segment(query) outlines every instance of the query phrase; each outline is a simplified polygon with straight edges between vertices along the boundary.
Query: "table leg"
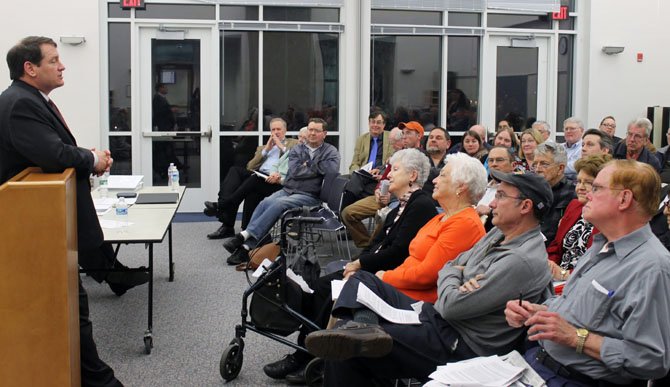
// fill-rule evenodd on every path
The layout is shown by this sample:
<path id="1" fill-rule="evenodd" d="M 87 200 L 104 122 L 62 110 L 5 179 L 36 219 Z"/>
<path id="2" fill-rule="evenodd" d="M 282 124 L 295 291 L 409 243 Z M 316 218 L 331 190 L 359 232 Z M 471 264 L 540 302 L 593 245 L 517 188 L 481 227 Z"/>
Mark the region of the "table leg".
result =
<path id="1" fill-rule="evenodd" d="M 173 282 L 174 280 L 174 270 L 173 255 L 172 226 L 172 222 L 168 227 L 168 232 L 169 244 L 168 249 L 169 247 L 169 282 Z"/>
<path id="2" fill-rule="evenodd" d="M 149 257 L 148 270 L 149 274 L 148 293 L 148 328 L 145 332 L 144 337 L 145 353 L 150 354 L 153 347 L 152 330 L 153 306 L 153 243 L 149 243 Z"/>

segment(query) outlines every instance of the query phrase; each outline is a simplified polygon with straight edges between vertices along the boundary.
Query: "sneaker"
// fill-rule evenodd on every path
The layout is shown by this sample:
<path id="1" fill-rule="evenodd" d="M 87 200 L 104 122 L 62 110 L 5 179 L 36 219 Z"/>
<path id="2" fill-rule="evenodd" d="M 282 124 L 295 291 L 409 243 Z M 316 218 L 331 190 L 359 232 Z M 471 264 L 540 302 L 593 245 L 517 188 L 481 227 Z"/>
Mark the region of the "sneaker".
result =
<path id="1" fill-rule="evenodd" d="M 279 360 L 265 365 L 263 368 L 264 373 L 268 376 L 274 379 L 283 379 L 289 374 L 298 371 L 306 365 L 302 363 L 292 354 L 290 354 Z"/>
<path id="2" fill-rule="evenodd" d="M 227 238 L 223 241 L 223 247 L 230 253 L 234 253 L 237 249 L 241 247 L 244 242 L 244 239 L 241 234 L 238 233 L 231 237 Z"/>
<path id="3" fill-rule="evenodd" d="M 306 365 L 303 365 L 302 367 L 295 371 L 287 374 L 285 377 L 285 381 L 289 384 L 294 385 L 305 385 L 306 383 L 306 377 L 305 373 L 306 369 Z"/>
<path id="4" fill-rule="evenodd" d="M 121 296 L 127 292 L 130 289 L 134 287 L 148 282 L 149 278 L 149 273 L 140 271 L 131 271 L 129 272 L 119 271 L 117 272 L 110 272 L 105 279 L 110 288 L 117 296 Z M 145 267 L 138 268 L 145 270 Z"/>
<path id="5" fill-rule="evenodd" d="M 226 261 L 228 265 L 236 265 L 250 261 L 249 260 L 249 253 L 244 247 L 240 247 L 232 254 L 228 257 Z"/>
<path id="6" fill-rule="evenodd" d="M 348 321 L 346 324 L 334 329 L 316 331 L 309 334 L 306 338 L 305 343 L 308 350 L 314 356 L 327 360 L 343 361 L 355 357 L 381 357 L 387 355 L 392 350 L 393 342 L 392 337 L 377 325 Z"/>
<path id="7" fill-rule="evenodd" d="M 227 238 L 235 236 L 234 229 L 232 229 L 224 225 L 221 225 L 217 230 L 207 235 L 208 240 L 209 239 L 220 239 Z"/>

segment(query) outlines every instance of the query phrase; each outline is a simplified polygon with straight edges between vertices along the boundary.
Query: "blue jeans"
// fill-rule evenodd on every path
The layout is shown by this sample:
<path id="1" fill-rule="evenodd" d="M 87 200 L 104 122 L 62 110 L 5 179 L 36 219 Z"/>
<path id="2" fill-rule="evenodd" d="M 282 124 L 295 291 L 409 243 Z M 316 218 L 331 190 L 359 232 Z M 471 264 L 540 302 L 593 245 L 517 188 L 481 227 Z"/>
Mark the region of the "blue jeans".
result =
<path id="1" fill-rule="evenodd" d="M 246 230 L 255 241 L 260 240 L 272 227 L 282 214 L 286 210 L 298 207 L 307 206 L 315 206 L 319 204 L 320 200 L 310 195 L 295 193 L 297 194 L 289 194 L 282 189 L 263 199 L 255 209 L 247 227 Z"/>

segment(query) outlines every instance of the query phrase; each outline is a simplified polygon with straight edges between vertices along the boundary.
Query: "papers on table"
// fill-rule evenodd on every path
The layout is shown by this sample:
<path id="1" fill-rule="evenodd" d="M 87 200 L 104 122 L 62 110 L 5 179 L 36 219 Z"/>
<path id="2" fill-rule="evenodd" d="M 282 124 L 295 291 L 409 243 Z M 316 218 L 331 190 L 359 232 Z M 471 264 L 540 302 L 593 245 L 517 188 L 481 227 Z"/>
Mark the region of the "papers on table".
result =
<path id="1" fill-rule="evenodd" d="M 94 198 L 93 200 L 95 209 L 98 216 L 104 215 L 113 209 L 119 199 L 115 197 L 109 197 L 107 198 Z M 128 206 L 134 204 L 137 198 L 123 198 Z"/>
<path id="2" fill-rule="evenodd" d="M 524 387 L 529 386 L 539 387 L 546 386 L 544 381 L 528 364 L 518 352 L 514 351 L 502 356 L 480 357 L 453 363 L 449 363 L 443 366 L 438 366 L 436 371 L 430 375 L 431 381 L 424 385 L 429 387 L 448 386 L 472 387 L 477 386 L 491 387 L 514 386 Z"/>
<path id="3" fill-rule="evenodd" d="M 415 310 L 405 310 L 394 308 L 361 283 L 359 283 L 357 297 L 357 302 L 358 302 L 364 305 L 381 317 L 391 322 L 399 324 L 406 324 L 410 325 L 415 324 L 420 324 L 419 315 Z"/>
<path id="4" fill-rule="evenodd" d="M 102 228 L 109 229 L 116 229 L 130 226 L 133 224 L 132 222 L 120 221 L 103 219 L 99 218 L 99 221 Z"/>
<path id="5" fill-rule="evenodd" d="M 128 190 L 133 191 L 138 189 L 140 184 L 143 179 L 143 175 L 110 175 L 108 179 L 108 189 L 113 190 Z"/>

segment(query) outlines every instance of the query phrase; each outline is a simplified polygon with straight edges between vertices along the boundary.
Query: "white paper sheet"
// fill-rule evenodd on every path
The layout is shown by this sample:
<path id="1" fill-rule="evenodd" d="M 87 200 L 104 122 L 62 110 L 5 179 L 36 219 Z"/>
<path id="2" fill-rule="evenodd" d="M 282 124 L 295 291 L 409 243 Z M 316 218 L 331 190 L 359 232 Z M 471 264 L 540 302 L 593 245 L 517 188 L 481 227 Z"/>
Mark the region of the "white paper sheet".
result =
<path id="1" fill-rule="evenodd" d="M 273 263 L 267 258 L 265 258 L 254 272 L 251 277 L 257 278 L 265 272 L 267 271 L 266 268 L 270 266 Z"/>
<path id="2" fill-rule="evenodd" d="M 334 302 L 339 296 L 346 280 L 331 280 L 331 298 Z"/>
<path id="3" fill-rule="evenodd" d="M 361 283 L 358 287 L 357 298 L 357 302 L 361 303 L 380 316 L 388 321 L 400 324 L 405 324 L 409 325 L 420 324 L 419 314 L 413 310 L 403 310 L 392 307 L 368 288 Z"/>
<path id="4" fill-rule="evenodd" d="M 301 289 L 306 293 L 312 294 L 314 292 L 304 280 L 301 276 L 295 273 L 292 269 L 288 268 L 286 274 L 287 278 L 288 278 L 300 286 Z"/>
<path id="5" fill-rule="evenodd" d="M 99 221 L 102 228 L 109 229 L 115 229 L 130 226 L 134 224 L 131 222 L 125 222 L 113 220 L 101 219 L 99 217 Z"/>
<path id="6" fill-rule="evenodd" d="M 508 386 L 521 377 L 524 367 L 517 367 L 505 362 L 497 356 L 491 356 L 489 357 L 480 357 L 461 362 L 449 363 L 444 366 L 439 366 L 436 371 L 431 374 L 430 378 L 442 383 L 452 386 L 474 387 L 475 386 L 489 386 L 494 387 L 501 386 Z"/>
<path id="7" fill-rule="evenodd" d="M 144 176 L 142 175 L 110 175 L 108 179 L 108 189 L 113 190 L 133 190 L 137 189 L 139 185 L 142 181 Z"/>

